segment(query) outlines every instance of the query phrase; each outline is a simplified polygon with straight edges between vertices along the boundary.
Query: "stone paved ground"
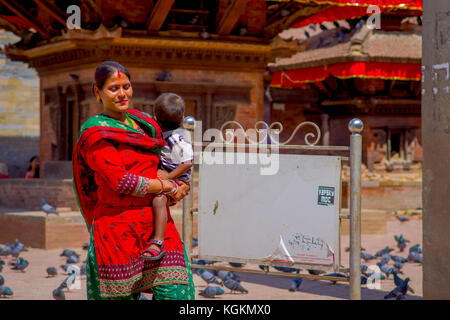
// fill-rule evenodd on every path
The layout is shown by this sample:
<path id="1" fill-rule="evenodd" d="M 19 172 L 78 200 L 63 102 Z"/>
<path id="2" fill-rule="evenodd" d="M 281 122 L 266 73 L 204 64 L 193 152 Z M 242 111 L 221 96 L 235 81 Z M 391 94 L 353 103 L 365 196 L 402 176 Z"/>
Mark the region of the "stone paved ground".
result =
<path id="1" fill-rule="evenodd" d="M 10 287 L 14 292 L 14 296 L 0 299 L 29 300 L 53 300 L 52 292 L 66 277 L 59 266 L 65 263 L 65 258 L 60 256 L 62 250 L 58 249 L 53 250 L 29 249 L 28 253 L 23 251 L 22 256 L 29 261 L 30 265 L 25 272 L 15 271 L 8 265 L 10 258 L 2 258 L 7 262 L 0 274 L 5 278 L 5 285 Z M 349 284 L 341 283 L 334 285 L 327 281 L 320 281 L 304 279 L 298 291 L 294 292 L 288 292 L 291 279 L 277 276 L 268 276 L 238 273 L 242 281 L 241 284 L 250 292 L 246 294 L 231 294 L 229 290 L 225 288 L 225 294 L 216 298 L 222 300 L 295 300 L 312 299 L 316 300 L 329 299 L 337 300 L 342 299 L 349 299 Z M 407 239 L 411 240 L 410 246 L 418 243 L 422 244 L 422 221 L 419 216 L 410 217 L 410 221 L 400 223 L 390 214 L 386 235 L 362 235 L 362 246 L 368 252 L 373 254 L 378 250 L 386 246 L 395 247 L 394 235 L 402 234 Z M 422 299 L 422 265 L 414 263 L 405 263 L 403 279 L 407 276 L 411 279 L 410 285 L 415 291 L 415 295 L 408 295 L 405 299 Z M 381 290 L 369 290 L 364 284 L 362 288 L 362 300 L 382 299 L 385 294 L 394 288 L 392 277 L 381 282 Z M 81 289 L 73 289 L 65 293 L 67 300 L 81 300 L 86 299 L 86 277 L 82 276 L 80 282 Z M 348 253 L 344 251 L 349 242 L 348 236 L 342 238 L 342 258 L 341 262 L 344 266 L 348 266 Z M 205 282 L 195 274 L 194 279 L 198 299 L 206 299 L 198 295 L 199 291 L 205 288 Z M 59 274 L 53 278 L 47 278 L 46 270 L 48 266 L 58 267 Z M 85 260 L 87 251 L 77 248 L 70 248 L 81 254 L 81 261 Z M 391 253 L 394 255 L 408 256 L 408 247 L 402 254 L 396 250 Z M 259 270 L 255 265 L 245 267 Z M 81 266 L 82 262 L 75 265 Z"/>

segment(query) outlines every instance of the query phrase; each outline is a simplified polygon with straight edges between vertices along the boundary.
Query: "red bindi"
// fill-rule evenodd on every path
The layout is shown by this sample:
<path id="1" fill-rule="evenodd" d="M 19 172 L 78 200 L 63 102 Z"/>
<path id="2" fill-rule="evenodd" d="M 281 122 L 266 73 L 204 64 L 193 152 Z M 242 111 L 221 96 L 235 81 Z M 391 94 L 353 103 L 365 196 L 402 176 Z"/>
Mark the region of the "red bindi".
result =
<path id="1" fill-rule="evenodd" d="M 120 78 L 121 78 L 121 74 L 119 70 L 117 72 L 117 77 Z"/>

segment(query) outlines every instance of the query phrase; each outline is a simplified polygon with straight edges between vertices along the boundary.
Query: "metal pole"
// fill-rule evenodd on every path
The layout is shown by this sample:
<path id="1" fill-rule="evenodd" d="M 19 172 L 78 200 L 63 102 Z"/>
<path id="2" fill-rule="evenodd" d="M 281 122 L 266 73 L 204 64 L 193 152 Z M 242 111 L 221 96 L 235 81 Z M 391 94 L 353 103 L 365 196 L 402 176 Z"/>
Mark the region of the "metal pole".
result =
<path id="1" fill-rule="evenodd" d="M 183 222 L 182 229 L 183 237 L 183 241 L 190 260 L 192 253 L 193 225 L 193 213 L 192 211 L 194 203 L 194 176 L 193 172 L 195 167 L 192 167 L 191 171 L 190 180 L 191 184 L 189 193 L 183 200 L 183 213 L 182 217 Z M 185 129 L 189 130 L 190 137 L 190 141 L 194 142 L 193 131 L 195 124 L 195 118 L 189 116 L 184 119 L 183 124 Z"/>
<path id="2" fill-rule="evenodd" d="M 348 126 L 351 133 L 350 140 L 350 284 L 350 300 L 361 300 L 361 284 L 360 280 L 361 272 L 360 268 L 361 242 L 361 173 L 362 151 L 362 137 L 360 133 L 363 131 L 363 122 L 359 119 L 354 118 L 350 121 Z"/>

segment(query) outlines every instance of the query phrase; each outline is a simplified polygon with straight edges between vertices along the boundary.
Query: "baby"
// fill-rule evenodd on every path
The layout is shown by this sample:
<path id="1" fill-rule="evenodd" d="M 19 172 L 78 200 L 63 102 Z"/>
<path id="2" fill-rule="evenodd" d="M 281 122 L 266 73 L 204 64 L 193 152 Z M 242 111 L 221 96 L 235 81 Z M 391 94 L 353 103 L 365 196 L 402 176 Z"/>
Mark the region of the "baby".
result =
<path id="1" fill-rule="evenodd" d="M 157 174 L 160 179 L 165 179 L 182 181 L 189 184 L 190 173 L 193 162 L 193 149 L 190 140 L 190 133 L 181 128 L 182 123 L 184 118 L 185 104 L 181 97 L 173 93 L 163 93 L 155 100 L 155 119 L 160 126 L 163 132 L 163 136 L 167 144 L 162 150 L 160 156 L 160 162 Z M 154 219 L 154 235 L 150 242 L 150 246 L 142 253 L 142 258 L 148 260 L 158 260 L 163 258 L 165 254 L 164 243 L 163 243 L 168 214 L 167 209 L 168 198 L 163 194 L 159 194 L 153 198 L 152 203 Z"/>

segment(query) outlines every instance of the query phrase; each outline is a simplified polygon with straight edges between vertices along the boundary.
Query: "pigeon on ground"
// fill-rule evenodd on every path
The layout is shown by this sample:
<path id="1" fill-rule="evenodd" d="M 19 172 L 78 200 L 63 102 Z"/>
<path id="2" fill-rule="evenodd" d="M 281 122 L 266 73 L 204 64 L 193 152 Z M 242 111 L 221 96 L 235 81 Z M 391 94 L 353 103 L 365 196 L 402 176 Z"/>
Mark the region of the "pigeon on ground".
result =
<path id="1" fill-rule="evenodd" d="M 423 263 L 423 256 L 418 253 L 414 251 L 412 251 L 408 256 L 408 261 L 418 263 Z"/>
<path id="2" fill-rule="evenodd" d="M 140 295 L 139 300 L 148 300 L 148 299 L 145 295 L 145 294 L 141 292 Z"/>
<path id="3" fill-rule="evenodd" d="M 239 263 L 229 262 L 229 266 L 230 265 L 237 268 L 243 267 L 245 264 L 243 263 Z"/>
<path id="4" fill-rule="evenodd" d="M 369 253 L 361 252 L 361 258 L 366 262 L 371 260 L 376 259 L 376 256 L 373 255 Z"/>
<path id="5" fill-rule="evenodd" d="M 9 255 L 11 255 L 12 248 L 11 247 L 9 244 L 7 244 L 2 248 L 0 250 L 0 256 L 5 256 L 5 257 Z"/>
<path id="6" fill-rule="evenodd" d="M 64 265 L 59 266 L 66 272 L 68 272 L 68 268 L 71 266 L 66 264 Z"/>
<path id="7" fill-rule="evenodd" d="M 58 273 L 56 268 L 54 267 L 48 267 L 46 271 L 47 271 L 48 276 L 46 277 L 53 277 L 57 275 Z"/>
<path id="8" fill-rule="evenodd" d="M 197 264 L 204 265 L 211 265 L 215 263 L 217 261 L 209 260 L 199 260 L 198 259 Z"/>
<path id="9" fill-rule="evenodd" d="M 25 248 L 24 244 L 20 243 L 19 239 L 16 238 L 15 240 L 14 247 L 20 250 L 21 251 L 27 251 L 29 250 Z"/>
<path id="10" fill-rule="evenodd" d="M 232 279 L 237 280 L 237 278 L 238 278 L 236 274 L 230 271 L 219 270 L 217 273 L 217 276 L 223 281 L 227 280 L 228 279 Z"/>
<path id="11" fill-rule="evenodd" d="M 48 214 L 54 214 L 59 215 L 59 214 L 54 207 L 53 207 L 47 203 L 46 202 L 44 199 L 41 199 L 41 207 L 42 211 L 44 211 L 47 215 L 48 217 Z"/>
<path id="12" fill-rule="evenodd" d="M 377 257 L 381 257 L 384 253 L 390 254 L 391 251 L 395 251 L 394 250 L 393 248 L 389 248 L 389 246 L 386 246 L 386 247 L 382 249 L 377 252 L 376 252 L 375 256 Z"/>
<path id="13" fill-rule="evenodd" d="M 307 270 L 309 274 L 314 275 L 319 275 L 325 273 L 325 271 L 321 270 L 315 270 L 309 269 Z"/>
<path id="14" fill-rule="evenodd" d="M 71 274 L 65 278 L 61 284 L 60 284 L 59 288 L 64 289 L 62 288 L 67 288 L 68 290 L 69 291 L 75 281 L 76 277 L 76 275 L 75 270 L 72 270 Z"/>
<path id="15" fill-rule="evenodd" d="M 397 247 L 399 248 L 400 252 L 403 252 L 406 247 L 406 243 L 411 241 L 404 238 L 403 235 L 398 236 L 394 235 L 394 238 L 397 242 Z"/>
<path id="16" fill-rule="evenodd" d="M 408 278 L 406 278 L 400 286 L 398 286 L 385 296 L 384 295 L 384 299 L 387 299 L 396 298 L 396 300 L 400 300 L 405 298 L 404 297 L 407 291 L 408 283 L 410 279 Z"/>
<path id="17" fill-rule="evenodd" d="M 385 265 L 384 265 L 379 262 L 377 264 L 381 271 L 385 274 L 387 278 L 389 278 L 389 274 L 393 274 L 395 271 L 392 267 Z M 399 273 L 404 274 L 400 271 L 396 271 Z"/>
<path id="18" fill-rule="evenodd" d="M 212 283 L 218 284 L 221 285 L 220 281 L 209 271 L 208 270 L 204 270 L 201 275 L 201 277 L 207 284 Z"/>
<path id="19" fill-rule="evenodd" d="M 405 280 L 404 280 L 399 277 L 398 278 L 397 272 L 394 272 L 394 282 L 397 287 L 402 285 Z M 407 290 L 414 294 L 415 292 L 408 284 L 407 289 Z"/>
<path id="20" fill-rule="evenodd" d="M 368 266 L 366 265 L 362 262 L 360 264 L 362 274 L 363 273 L 364 273 L 368 270 Z"/>
<path id="21" fill-rule="evenodd" d="M 217 295 L 221 295 L 224 294 L 224 290 L 222 288 L 215 286 L 208 286 L 203 290 L 199 292 L 199 296 L 200 295 L 207 298 L 213 298 Z"/>
<path id="22" fill-rule="evenodd" d="M 27 267 L 29 264 L 29 262 L 21 257 L 20 257 L 18 261 L 19 262 L 14 263 L 13 266 L 12 270 L 19 270 L 23 272 Z"/>
<path id="23" fill-rule="evenodd" d="M 0 286 L 0 297 L 13 296 L 13 292 L 9 287 L 5 286 Z"/>
<path id="24" fill-rule="evenodd" d="M 300 286 L 303 280 L 302 278 L 293 278 L 289 289 L 290 292 L 295 292 Z"/>
<path id="25" fill-rule="evenodd" d="M 5 282 L 4 278 L 1 274 L 0 276 L 0 286 L 3 286 Z"/>
<path id="26" fill-rule="evenodd" d="M 363 285 L 367 284 L 367 282 L 368 278 L 362 275 L 360 276 L 361 280 L 361 284 Z"/>
<path id="27" fill-rule="evenodd" d="M 399 216 L 397 215 L 394 217 L 398 218 L 396 219 L 403 223 L 404 222 L 408 221 L 409 219 L 403 216 Z"/>
<path id="28" fill-rule="evenodd" d="M 415 244 L 415 245 L 410 247 L 409 251 L 410 253 L 414 251 L 414 252 L 421 253 L 422 253 L 422 249 L 420 248 L 420 244 Z"/>
<path id="29" fill-rule="evenodd" d="M 11 256 L 15 258 L 18 258 L 19 257 L 21 252 L 20 248 L 19 248 L 13 247 L 15 248 L 12 248 L 11 252 Z"/>
<path id="30" fill-rule="evenodd" d="M 404 263 L 408 261 L 406 258 L 399 256 L 391 256 L 391 259 L 396 262 Z"/>
<path id="31" fill-rule="evenodd" d="M 65 300 L 65 294 L 62 287 L 60 285 L 59 287 L 54 290 L 53 290 L 52 294 L 54 299 L 57 300 Z"/>
<path id="32" fill-rule="evenodd" d="M 249 293 L 247 292 L 249 291 L 242 287 L 242 285 L 238 282 L 232 279 L 228 279 L 224 281 L 224 286 L 231 290 L 231 293 L 233 293 L 233 291 L 238 291 L 242 293 Z"/>
<path id="33" fill-rule="evenodd" d="M 323 276 L 332 277 L 348 278 L 349 278 L 349 277 L 343 274 L 339 273 L 329 273 L 331 274 L 326 274 Z M 336 284 L 336 281 L 332 281 L 333 284 Z"/>
<path id="34" fill-rule="evenodd" d="M 78 263 L 79 261 L 77 257 L 73 255 L 74 256 L 71 256 L 66 259 L 66 263 L 68 264 L 73 263 Z"/>
<path id="35" fill-rule="evenodd" d="M 281 272 L 290 273 L 297 271 L 299 269 L 287 267 L 273 266 L 273 268 Z"/>
<path id="36" fill-rule="evenodd" d="M 76 253 L 76 251 L 68 249 L 64 249 L 62 253 L 59 255 L 62 256 L 68 257 L 72 256 L 76 256 L 77 258 L 81 256 L 80 255 Z"/>
<path id="37" fill-rule="evenodd" d="M 83 264 L 80 269 L 80 275 L 86 275 L 86 270 L 87 272 L 86 268 L 87 268 L 86 264 Z"/>
<path id="38" fill-rule="evenodd" d="M 386 253 L 382 255 L 381 260 L 381 264 L 388 264 L 389 260 L 390 262 L 391 256 L 387 253 Z"/>
<path id="39" fill-rule="evenodd" d="M 403 266 L 403 264 L 399 262 L 394 262 L 394 265 L 393 265 L 395 269 L 397 269 L 399 272 Z"/>
<path id="40" fill-rule="evenodd" d="M 197 238 L 193 238 L 192 241 L 192 248 L 194 248 L 198 246 L 198 239 Z"/>

